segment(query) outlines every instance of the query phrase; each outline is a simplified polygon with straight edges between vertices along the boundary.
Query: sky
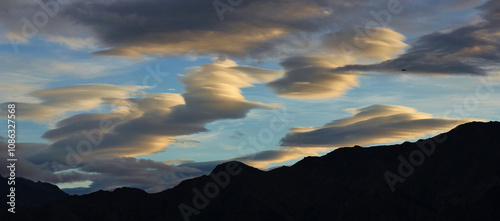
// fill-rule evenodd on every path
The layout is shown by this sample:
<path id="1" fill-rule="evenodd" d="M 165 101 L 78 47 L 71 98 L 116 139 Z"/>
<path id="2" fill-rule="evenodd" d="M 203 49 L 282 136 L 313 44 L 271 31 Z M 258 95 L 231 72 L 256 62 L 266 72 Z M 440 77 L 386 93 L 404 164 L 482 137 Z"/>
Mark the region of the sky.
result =
<path id="1" fill-rule="evenodd" d="M 173 187 L 184 180 L 207 174 L 218 164 L 234 159 L 263 170 L 292 164 L 307 156 L 319 156 L 341 147 L 368 146 L 414 141 L 430 137 L 470 121 L 500 121 L 500 2 L 492 0 L 370 0 L 226 0 L 21 0 L 2 0 L 0 4 L 0 113 L 3 118 L 0 128 L 1 156 L 7 159 L 7 106 L 16 104 L 16 138 L 17 176 L 53 183 L 68 192 L 80 194 L 123 187 L 137 187 L 152 193 Z M 0 175 L 7 176 L 7 167 L 1 166 Z"/>

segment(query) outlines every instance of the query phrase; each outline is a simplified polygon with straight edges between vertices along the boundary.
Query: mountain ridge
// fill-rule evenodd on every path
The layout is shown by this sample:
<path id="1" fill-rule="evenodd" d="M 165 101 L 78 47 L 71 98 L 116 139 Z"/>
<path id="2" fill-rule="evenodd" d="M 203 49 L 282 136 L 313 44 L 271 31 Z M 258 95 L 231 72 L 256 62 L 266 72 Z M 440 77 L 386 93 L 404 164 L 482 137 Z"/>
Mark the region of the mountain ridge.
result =
<path id="1" fill-rule="evenodd" d="M 340 148 L 320 157 L 306 157 L 292 166 L 281 167 L 268 171 L 263 171 L 236 161 L 227 162 L 219 165 L 208 175 L 186 180 L 173 188 L 154 194 L 131 188 L 119 188 L 112 192 L 100 191 L 81 196 L 73 196 L 34 208 L 29 208 L 17 216 L 6 216 L 1 220 L 34 220 L 38 218 L 73 220 L 106 219 L 117 220 L 346 220 L 386 219 L 395 220 L 434 220 L 467 219 L 498 220 L 500 213 L 495 211 L 500 205 L 500 136 L 500 122 L 471 122 L 457 127 L 448 132 L 426 139 L 394 145 L 386 145 L 364 148 L 359 146 Z"/>
<path id="2" fill-rule="evenodd" d="M 52 201 L 62 199 L 69 197 L 69 195 L 61 190 L 56 186 L 52 184 L 44 182 L 39 181 L 35 182 L 31 180 L 20 177 L 16 177 L 15 182 L 15 187 L 16 191 L 15 202 L 16 212 L 21 210 L 25 208 L 39 206 Z M 11 186 L 8 185 L 8 179 L 0 175 L 0 195 L 5 196 L 10 195 L 9 191 Z M 7 203 L 2 203 L 0 214 L 1 215 L 7 213 L 7 209 L 11 207 Z"/>

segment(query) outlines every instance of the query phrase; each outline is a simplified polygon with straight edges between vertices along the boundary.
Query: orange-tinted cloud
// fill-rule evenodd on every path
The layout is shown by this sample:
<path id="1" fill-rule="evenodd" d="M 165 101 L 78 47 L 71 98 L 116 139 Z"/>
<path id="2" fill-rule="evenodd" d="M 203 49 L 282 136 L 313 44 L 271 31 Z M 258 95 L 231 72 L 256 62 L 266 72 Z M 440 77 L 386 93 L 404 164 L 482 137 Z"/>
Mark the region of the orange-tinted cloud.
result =
<path id="1" fill-rule="evenodd" d="M 348 90 L 358 85 L 358 81 L 356 72 L 335 73 L 330 70 L 343 65 L 352 60 L 350 57 L 341 56 L 323 55 L 319 54 L 317 55 L 308 55 L 286 58 L 281 64 L 284 68 L 285 72 L 284 76 L 267 84 L 270 87 L 280 96 L 289 98 L 304 99 L 321 99 L 341 96 Z"/>
<path id="2" fill-rule="evenodd" d="M 123 99 L 129 97 L 132 93 L 137 91 L 141 87 L 135 86 L 121 86 L 105 84 L 96 84 L 92 85 L 79 85 L 57 88 L 43 89 L 30 92 L 28 95 L 41 101 L 37 103 L 17 103 L 18 114 L 17 116 L 21 119 L 32 119 L 38 121 L 45 121 L 50 120 L 54 117 L 70 111 L 81 111 L 93 109 L 102 103 L 107 98 L 121 98 Z M 3 110 L 5 110 L 6 103 L 1 104 Z"/>
<path id="3" fill-rule="evenodd" d="M 331 50 L 336 54 L 348 56 L 352 56 L 358 58 L 370 58 L 382 61 L 388 60 L 396 55 L 401 54 L 408 45 L 402 41 L 405 41 L 405 36 L 389 28 L 382 27 L 368 28 L 364 34 L 356 34 L 354 33 L 350 34 L 342 32 L 338 33 L 330 33 L 322 37 L 323 42 L 323 46 Z"/>
<path id="4" fill-rule="evenodd" d="M 419 112 L 415 109 L 408 107 L 393 105 L 375 105 L 367 107 L 347 110 L 354 116 L 336 120 L 319 127 L 300 127 L 292 128 L 289 133 L 282 140 L 282 146 L 295 147 L 324 147 L 337 148 L 346 146 L 363 145 L 369 145 L 410 140 L 431 134 L 435 134 L 451 129 L 460 124 L 474 120 L 474 119 L 435 118 L 431 114 Z"/>
<path id="5" fill-rule="evenodd" d="M 103 85 L 81 85 L 63 88 L 47 89 L 37 92 L 36 96 L 45 101 L 39 104 L 21 104 L 20 109 L 38 109 L 47 107 L 46 113 L 51 116 L 70 111 L 79 110 L 84 107 L 88 110 L 102 104 L 111 105 L 114 109 L 109 113 L 88 113 L 78 114 L 59 121 L 54 129 L 48 131 L 42 136 L 54 142 L 31 159 L 37 163 L 55 161 L 77 165 L 92 159 L 107 159 L 115 157 L 132 157 L 151 154 L 164 150 L 167 146 L 177 141 L 176 136 L 187 135 L 207 131 L 205 124 L 219 120 L 244 118 L 249 111 L 256 108 L 274 108 L 278 105 L 247 101 L 241 93 L 241 88 L 250 87 L 254 84 L 267 82 L 281 76 L 283 72 L 238 65 L 233 60 L 215 58 L 213 64 L 208 64 L 188 69 L 188 74 L 181 76 L 180 80 L 185 86 L 185 93 L 181 94 L 161 93 L 148 93 L 137 91 L 138 87 Z M 38 120 L 39 115 L 24 115 Z M 58 107 L 59 111 L 52 113 L 50 108 Z M 130 96 L 132 90 L 137 96 Z"/>

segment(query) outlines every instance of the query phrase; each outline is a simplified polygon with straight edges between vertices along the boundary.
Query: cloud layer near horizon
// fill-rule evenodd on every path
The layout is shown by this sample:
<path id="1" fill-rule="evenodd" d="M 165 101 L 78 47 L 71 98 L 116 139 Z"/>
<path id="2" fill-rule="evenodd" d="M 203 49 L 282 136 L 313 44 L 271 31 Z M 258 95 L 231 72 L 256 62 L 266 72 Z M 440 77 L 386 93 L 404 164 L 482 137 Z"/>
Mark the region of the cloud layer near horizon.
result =
<path id="1" fill-rule="evenodd" d="M 393 105 L 373 105 L 368 107 L 347 110 L 354 115 L 353 116 L 332 121 L 332 122 L 319 127 L 297 127 L 290 129 L 290 133 L 283 138 L 281 145 L 289 147 L 328 147 L 333 148 L 354 146 L 355 145 L 369 145 L 410 140 L 431 134 L 432 135 L 451 129 L 460 124 L 474 120 L 476 119 L 465 119 L 435 118 L 430 114 L 419 112 L 415 108 Z"/>
<path id="2" fill-rule="evenodd" d="M 104 160 L 94 159 L 84 163 L 77 167 L 73 167 L 54 161 L 48 161 L 41 164 L 35 164 L 28 159 L 32 156 L 35 156 L 50 144 L 36 143 L 22 143 L 17 146 L 16 151 L 19 157 L 17 162 L 19 166 L 16 169 L 16 176 L 26 178 L 36 181 L 41 181 L 65 185 L 77 182 L 85 182 L 92 181 L 88 187 L 64 190 L 77 194 L 83 194 L 101 190 L 107 190 L 123 186 L 139 188 L 143 189 L 148 192 L 158 192 L 175 186 L 183 180 L 203 175 L 211 171 L 202 170 L 192 167 L 171 165 L 147 159 L 125 158 L 112 158 Z M 7 152 L 3 147 L 8 146 L 4 143 L 0 143 L 2 147 L 0 155 L 3 158 L 7 158 Z M 2 167 L 0 170 L 0 174 L 9 174 L 8 168 Z"/>

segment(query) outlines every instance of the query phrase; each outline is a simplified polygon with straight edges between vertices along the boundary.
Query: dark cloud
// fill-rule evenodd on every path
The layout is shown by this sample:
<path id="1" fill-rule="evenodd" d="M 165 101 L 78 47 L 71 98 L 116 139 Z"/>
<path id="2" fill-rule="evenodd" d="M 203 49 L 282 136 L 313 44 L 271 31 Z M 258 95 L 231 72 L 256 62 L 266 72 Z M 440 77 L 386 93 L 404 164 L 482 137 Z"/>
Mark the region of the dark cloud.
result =
<path id="1" fill-rule="evenodd" d="M 445 17 L 443 10 L 451 1 L 438 1 L 432 4 L 440 6 L 434 9 L 427 4 L 421 4 L 409 1 L 398 1 L 405 12 L 391 15 L 387 22 L 382 22 L 372 14 L 376 14 L 384 20 L 382 11 L 388 8 L 386 0 L 371 1 L 317 0 L 312 1 L 300 0 L 283 0 L 267 1 L 261 0 L 245 1 L 224 13 L 224 22 L 220 21 L 211 1 L 196 0 L 186 1 L 168 1 L 148 0 L 146 1 L 126 1 L 119 4 L 101 3 L 78 3 L 68 13 L 72 19 L 92 28 L 108 48 L 94 54 L 118 56 L 167 55 L 192 53 L 201 54 L 223 54 L 231 56 L 258 56 L 263 54 L 273 55 L 278 51 L 287 51 L 283 48 L 301 47 L 305 50 L 312 45 L 297 43 L 302 39 L 312 39 L 314 34 L 327 30 L 350 30 L 355 26 L 362 26 L 370 22 L 378 22 L 378 27 L 408 28 L 407 23 L 421 20 L 421 18 L 437 18 Z M 477 0 L 454 3 L 457 9 L 477 4 Z M 369 56 L 378 56 L 372 52 Z M 417 23 L 424 29 L 423 24 Z"/>
<path id="2" fill-rule="evenodd" d="M 68 182 L 81 181 L 85 180 L 85 178 L 82 174 L 72 171 L 62 174 L 56 174 L 57 171 L 69 169 L 68 167 L 62 167 L 62 165 L 55 162 L 44 162 L 40 164 L 36 164 L 27 159 L 28 158 L 34 155 L 36 155 L 42 150 L 48 147 L 50 144 L 40 143 L 18 143 L 16 146 L 17 165 L 16 170 L 16 176 L 22 177 L 30 179 L 37 181 L 38 180 L 54 183 L 58 183 L 64 180 Z M 8 155 L 7 147 L 6 143 L 0 143 L 0 156 L 3 160 L 8 158 L 7 153 Z M 5 167 L 0 167 L 0 174 L 5 175 L 9 174 L 9 169 Z"/>
<path id="3" fill-rule="evenodd" d="M 183 1 L 175 0 L 168 1 L 150 0 L 133 0 L 120 2 L 82 1 L 74 4 L 65 11 L 65 15 L 77 22 L 91 28 L 108 49 L 93 53 L 99 55 L 124 56 L 139 56 L 143 54 L 156 55 L 171 55 L 191 53 L 204 54 L 211 54 L 215 53 L 233 55 L 240 55 L 262 49 L 261 44 L 281 38 L 295 32 L 302 31 L 311 32 L 320 30 L 321 20 L 328 16 L 322 13 L 330 5 L 337 4 L 332 1 L 320 0 L 309 1 L 301 0 L 288 0 L 266 1 L 262 0 L 242 1 L 238 6 L 230 6 L 227 2 L 221 1 L 235 10 L 223 10 L 224 21 L 221 21 L 212 1 L 196 0 Z"/>
<path id="4" fill-rule="evenodd" d="M 168 165 L 164 163 L 154 161 L 147 159 L 125 158 L 114 158 L 103 160 L 95 159 L 87 162 L 76 168 L 72 168 L 57 162 L 46 162 L 42 164 L 33 164 L 23 156 L 18 158 L 16 172 L 17 176 L 26 178 L 37 181 L 41 181 L 64 185 L 76 182 L 92 181 L 88 187 L 68 191 L 75 193 L 84 194 L 100 190 L 108 190 L 123 186 L 139 188 L 143 189 L 149 192 L 158 192 L 175 186 L 183 180 L 203 175 L 209 172 L 192 167 Z M 31 151 L 46 145 L 42 144 L 21 144 Z M 0 175 L 6 175 L 10 172 L 4 167 L 0 169 Z M 27 151 L 22 152 L 27 154 Z"/>
<path id="5" fill-rule="evenodd" d="M 120 122 L 120 114 L 104 113 L 84 113 L 82 114 L 78 114 L 65 119 L 60 121 L 56 124 L 57 128 L 46 131 L 42 136 L 42 138 L 53 140 L 57 140 L 65 138 L 71 136 L 75 135 L 79 135 L 84 130 L 89 131 L 99 127 L 97 126 L 103 123 L 100 122 L 107 121 L 112 123 Z"/>
<path id="6" fill-rule="evenodd" d="M 150 192 L 158 192 L 176 185 L 185 179 L 196 177 L 211 172 L 192 167 L 168 165 L 168 164 L 147 159 L 126 158 L 110 158 L 103 160 L 97 159 L 93 159 L 83 163 L 77 167 L 71 167 L 66 164 L 60 163 L 56 161 L 47 161 L 40 163 L 33 163 L 31 159 L 34 156 L 38 156 L 44 149 L 49 148 L 50 144 L 40 143 L 19 143 L 16 148 L 17 159 L 16 176 L 30 179 L 36 181 L 42 181 L 57 184 L 70 184 L 75 182 L 92 181 L 92 184 L 88 188 L 80 189 L 79 193 L 88 193 L 102 189 L 107 190 L 122 186 L 126 186 L 140 188 Z M 6 143 L 0 143 L 0 157 L 6 159 L 8 153 Z M 0 174 L 5 177 L 10 171 L 5 167 L 0 167 Z"/>
<path id="7" fill-rule="evenodd" d="M 115 158 L 110 160 L 93 160 L 83 166 L 79 170 L 89 175 L 89 180 L 94 181 L 90 186 L 90 191 L 95 191 L 101 189 L 106 190 L 124 186 L 140 188 L 150 192 L 158 192 L 174 186 L 181 182 L 182 180 L 199 176 L 206 173 L 198 169 L 182 166 L 175 166 L 153 161 L 148 159 L 122 158 Z"/>
<path id="8" fill-rule="evenodd" d="M 477 5 L 478 0 L 465 0 L 458 2 L 450 0 L 440 0 L 429 3 L 401 0 L 395 1 L 403 7 L 404 13 L 390 14 L 386 22 L 379 21 L 385 19 L 383 15 L 388 8 L 388 0 L 367 1 L 363 0 L 280 0 L 268 1 L 262 0 L 242 1 L 168 0 L 137 0 L 115 1 L 89 0 L 74 0 L 64 4 L 59 4 L 58 10 L 49 17 L 49 21 L 42 27 L 37 28 L 37 36 L 49 41 L 65 45 L 72 49 L 86 48 L 90 49 L 99 48 L 94 54 L 112 56 L 140 57 L 144 55 L 157 56 L 166 56 L 190 54 L 212 55 L 216 54 L 237 57 L 264 57 L 287 56 L 298 51 L 311 54 L 311 48 L 322 51 L 313 43 L 318 33 L 335 32 L 342 30 L 351 30 L 356 26 L 363 26 L 369 22 L 376 22 L 378 27 L 389 27 L 396 30 L 412 31 L 413 27 L 408 27 L 408 22 L 416 23 L 420 30 L 436 30 L 432 23 L 421 21 L 440 20 L 444 23 L 452 23 L 461 17 L 450 12 Z M 8 0 L 0 2 L 0 22 L 12 33 L 23 39 L 16 39 L 18 43 L 27 44 L 32 36 L 22 36 L 22 28 L 25 24 L 23 18 L 31 19 L 35 13 L 45 11 L 38 1 L 21 1 Z M 223 2 L 229 10 L 224 10 L 222 22 L 213 2 Z"/>
<path id="9" fill-rule="evenodd" d="M 348 65 L 334 70 L 339 72 L 352 71 L 369 71 L 395 73 L 401 73 L 401 69 L 406 69 L 408 73 L 425 74 L 441 74 L 458 75 L 462 74 L 471 75 L 486 75 L 490 67 L 497 66 L 500 59 L 500 27 L 497 25 L 499 21 L 498 14 L 500 11 L 500 7 L 498 3 L 494 1 L 490 1 L 479 8 L 483 10 L 483 20 L 459 28 L 437 32 L 420 37 L 412 46 L 408 51 L 397 58 L 377 64 L 363 65 Z"/>

